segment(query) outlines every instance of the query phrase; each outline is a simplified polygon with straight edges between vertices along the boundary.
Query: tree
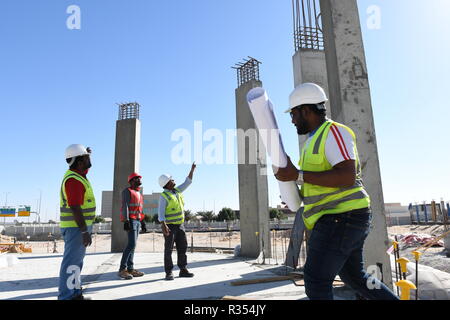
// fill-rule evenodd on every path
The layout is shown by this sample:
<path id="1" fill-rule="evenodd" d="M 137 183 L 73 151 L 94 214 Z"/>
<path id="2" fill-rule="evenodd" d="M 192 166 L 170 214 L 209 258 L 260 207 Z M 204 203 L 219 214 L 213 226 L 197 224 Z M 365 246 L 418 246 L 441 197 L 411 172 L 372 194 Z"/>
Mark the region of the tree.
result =
<path id="1" fill-rule="evenodd" d="M 144 219 L 144 220 L 146 223 L 150 223 L 153 222 L 153 217 L 147 214 L 145 214 Z"/>
<path id="2" fill-rule="evenodd" d="M 214 215 L 213 211 L 204 211 L 206 212 L 201 211 L 197 213 L 197 214 L 201 216 L 203 221 L 207 221 L 209 223 L 216 220 L 217 218 L 218 217 Z"/>
<path id="3" fill-rule="evenodd" d="M 277 209 L 272 208 L 269 212 L 271 221 L 272 220 L 277 219 L 279 221 L 285 219 L 286 216 L 283 213 L 283 212 Z"/>
<path id="4" fill-rule="evenodd" d="M 95 216 L 93 224 L 94 222 L 94 224 L 101 223 L 105 222 L 105 219 L 101 216 Z"/>
<path id="5" fill-rule="evenodd" d="M 280 211 L 277 209 L 272 208 L 272 209 L 269 210 L 270 219 L 272 220 L 277 219 L 278 216 Z"/>
<path id="6" fill-rule="evenodd" d="M 185 221 L 190 221 L 193 217 L 191 210 L 185 210 L 184 213 L 185 217 Z"/>
<path id="7" fill-rule="evenodd" d="M 159 219 L 159 215 L 158 214 L 154 214 L 153 217 L 152 222 L 157 223 L 155 224 L 160 224 Z"/>
<path id="8" fill-rule="evenodd" d="M 236 219 L 235 213 L 231 208 L 227 208 L 225 207 L 220 210 L 218 215 L 217 217 L 217 221 L 232 221 Z"/>

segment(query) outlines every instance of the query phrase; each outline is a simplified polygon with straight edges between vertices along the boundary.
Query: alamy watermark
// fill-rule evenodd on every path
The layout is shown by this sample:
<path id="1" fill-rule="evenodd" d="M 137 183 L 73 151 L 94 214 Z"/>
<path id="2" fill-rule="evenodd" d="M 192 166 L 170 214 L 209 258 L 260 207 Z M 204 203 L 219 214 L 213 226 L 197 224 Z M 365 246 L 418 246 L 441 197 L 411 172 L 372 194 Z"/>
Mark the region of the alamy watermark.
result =
<path id="1" fill-rule="evenodd" d="M 81 28 L 81 10 L 79 6 L 75 5 L 71 5 L 67 7 L 66 13 L 70 15 L 67 19 L 66 21 L 66 25 L 69 30 L 80 30 Z"/>
<path id="2" fill-rule="evenodd" d="M 241 129 L 231 129 L 221 130 L 214 128 L 204 130 L 202 121 L 194 121 L 194 128 L 193 132 L 184 128 L 180 128 L 173 131 L 171 135 L 171 141 L 176 142 L 171 151 L 171 160 L 174 165 L 189 164 L 194 161 L 198 164 L 213 165 L 254 164 L 258 164 L 265 169 L 267 165 L 266 158 L 266 150 L 264 142 L 271 148 L 270 153 L 273 157 L 281 154 L 280 144 L 270 143 L 278 138 L 280 134 L 278 129 L 266 130 L 249 129 L 245 130 Z"/>
<path id="3" fill-rule="evenodd" d="M 368 289 L 371 290 L 377 289 L 381 289 L 381 284 L 382 274 L 380 268 L 376 265 L 370 265 L 367 269 L 367 274 L 369 274 L 370 275 L 366 283 Z"/>
<path id="4" fill-rule="evenodd" d="M 75 265 L 70 265 L 67 269 L 66 273 L 70 275 L 67 280 L 66 282 L 67 288 L 71 290 L 76 289 L 81 289 L 81 270 L 79 266 Z"/>
<path id="5" fill-rule="evenodd" d="M 368 16 L 367 23 L 367 28 L 370 30 L 380 30 L 381 28 L 382 16 L 381 12 L 381 8 L 377 5 L 372 5 L 368 7 L 366 12 Z"/>

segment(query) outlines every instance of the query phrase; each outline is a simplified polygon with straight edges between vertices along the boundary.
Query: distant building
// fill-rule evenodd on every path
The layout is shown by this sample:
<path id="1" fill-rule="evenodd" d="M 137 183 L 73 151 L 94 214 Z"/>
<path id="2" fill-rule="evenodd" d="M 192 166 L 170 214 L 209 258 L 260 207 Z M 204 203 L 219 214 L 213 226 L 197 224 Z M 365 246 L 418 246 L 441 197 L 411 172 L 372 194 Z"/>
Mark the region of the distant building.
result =
<path id="1" fill-rule="evenodd" d="M 161 193 L 153 193 L 148 195 L 144 194 L 144 214 L 151 216 L 158 214 L 158 210 L 159 200 Z M 102 197 L 101 216 L 104 218 L 112 218 L 112 201 L 113 191 L 102 191 Z"/>
<path id="2" fill-rule="evenodd" d="M 385 203 L 385 209 L 387 226 L 398 225 L 406 225 L 411 224 L 411 218 L 410 213 L 408 209 L 408 206 L 402 206 L 401 203 Z"/>

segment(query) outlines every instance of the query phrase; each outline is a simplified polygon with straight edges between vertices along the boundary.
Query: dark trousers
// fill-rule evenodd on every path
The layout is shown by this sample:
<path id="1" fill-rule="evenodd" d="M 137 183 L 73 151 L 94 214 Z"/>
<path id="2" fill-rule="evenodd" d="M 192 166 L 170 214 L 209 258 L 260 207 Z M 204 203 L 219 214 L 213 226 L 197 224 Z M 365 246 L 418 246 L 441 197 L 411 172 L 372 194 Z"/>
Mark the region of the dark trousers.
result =
<path id="1" fill-rule="evenodd" d="M 370 231 L 371 213 L 368 209 L 336 215 L 331 214 L 321 217 L 316 224 L 309 239 L 307 260 L 305 266 L 304 274 L 306 295 L 312 300 L 333 300 L 332 284 L 337 274 L 343 282 L 366 298 L 372 300 L 398 300 L 397 296 L 385 285 L 375 278 L 370 276 L 364 269 L 363 254 L 363 245 Z"/>
<path id="2" fill-rule="evenodd" d="M 128 231 L 127 234 L 128 238 L 128 242 L 127 246 L 124 251 L 123 254 L 120 265 L 120 271 L 121 271 L 125 269 L 131 270 L 130 271 L 134 269 L 134 263 L 133 259 L 138 237 L 139 236 L 140 224 L 139 220 L 131 219 L 131 224 L 132 230 Z"/>
<path id="3" fill-rule="evenodd" d="M 187 258 L 186 253 L 188 245 L 185 231 L 183 225 L 167 224 L 168 228 L 170 229 L 170 233 L 168 236 L 164 236 L 165 240 L 164 260 L 164 264 L 165 272 L 170 273 L 174 267 L 172 259 L 172 254 L 174 243 L 176 244 L 177 256 L 177 264 L 180 269 L 185 269 L 187 265 Z"/>

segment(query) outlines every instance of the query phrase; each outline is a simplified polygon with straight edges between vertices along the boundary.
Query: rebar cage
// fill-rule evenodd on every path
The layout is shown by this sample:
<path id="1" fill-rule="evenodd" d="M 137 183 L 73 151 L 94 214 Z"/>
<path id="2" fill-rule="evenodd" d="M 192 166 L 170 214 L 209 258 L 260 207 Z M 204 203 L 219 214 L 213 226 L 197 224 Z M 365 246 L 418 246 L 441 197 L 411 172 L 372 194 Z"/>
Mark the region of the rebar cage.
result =
<path id="1" fill-rule="evenodd" d="M 324 43 L 322 27 L 322 23 L 320 9 L 320 4 L 319 0 L 292 0 L 294 34 L 294 44 L 296 52 L 302 49 L 306 49 L 324 51 Z"/>
<path id="2" fill-rule="evenodd" d="M 246 83 L 252 80 L 256 80 L 258 81 L 260 80 L 259 71 L 259 66 L 261 62 L 249 56 L 247 60 L 245 58 L 243 62 L 238 63 L 233 67 L 232 68 L 237 70 L 237 79 L 238 87 L 245 83 Z"/>
<path id="3" fill-rule="evenodd" d="M 132 119 L 139 119 L 139 115 L 140 107 L 139 103 L 135 102 L 131 102 L 133 103 L 124 103 L 118 104 L 119 108 L 119 120 Z"/>

